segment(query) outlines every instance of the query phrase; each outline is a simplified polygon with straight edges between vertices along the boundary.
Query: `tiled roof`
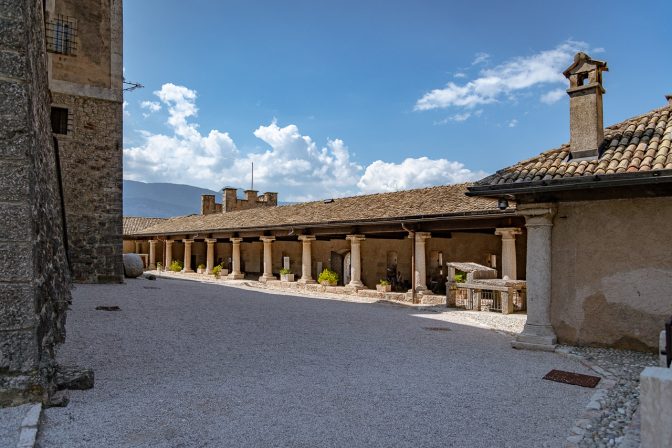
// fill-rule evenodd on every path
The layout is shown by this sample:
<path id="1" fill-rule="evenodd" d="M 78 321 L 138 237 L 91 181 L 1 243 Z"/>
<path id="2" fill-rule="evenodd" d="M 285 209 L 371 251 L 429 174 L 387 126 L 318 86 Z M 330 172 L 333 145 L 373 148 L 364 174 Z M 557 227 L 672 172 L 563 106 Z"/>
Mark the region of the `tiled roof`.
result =
<path id="1" fill-rule="evenodd" d="M 133 235 L 144 229 L 155 225 L 166 220 L 166 218 L 157 218 L 135 217 L 131 217 L 123 216 L 123 235 Z"/>
<path id="2" fill-rule="evenodd" d="M 303 225 L 318 226 L 322 224 L 347 223 L 356 223 L 449 215 L 502 213 L 497 209 L 497 201 L 490 199 L 464 196 L 469 183 L 445 186 L 359 196 L 273 207 L 268 207 L 239 211 L 206 215 L 195 215 L 173 218 L 139 232 L 143 235 L 190 233 L 212 231 L 229 231 Z"/>
<path id="3" fill-rule="evenodd" d="M 570 160 L 570 148 L 567 144 L 501 170 L 494 174 L 475 183 L 473 187 L 480 187 L 510 184 L 520 184 L 538 181 L 547 181 L 599 175 L 608 175 L 626 173 L 641 173 L 656 170 L 672 170 L 672 106 L 668 105 L 640 116 L 629 119 L 605 129 L 605 136 L 598 158 Z"/>

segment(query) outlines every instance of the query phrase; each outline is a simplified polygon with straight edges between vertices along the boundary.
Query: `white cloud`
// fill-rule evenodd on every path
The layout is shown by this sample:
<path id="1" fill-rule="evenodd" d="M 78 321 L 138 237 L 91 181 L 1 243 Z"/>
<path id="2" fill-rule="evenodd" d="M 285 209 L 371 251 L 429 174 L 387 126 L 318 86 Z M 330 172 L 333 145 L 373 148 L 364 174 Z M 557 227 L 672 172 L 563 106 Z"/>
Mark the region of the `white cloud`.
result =
<path id="1" fill-rule="evenodd" d="M 466 108 L 473 108 L 479 105 L 494 103 L 503 98 L 511 101 L 515 92 L 542 85 L 563 83 L 567 82 L 561 72 L 571 63 L 574 54 L 578 51 L 586 51 L 588 47 L 587 43 L 568 40 L 553 49 L 539 52 L 530 56 L 513 58 L 495 67 L 482 69 L 478 77 L 461 86 L 451 81 L 443 88 L 431 90 L 416 101 L 415 110 L 427 110 L 453 107 Z"/>
<path id="2" fill-rule="evenodd" d="M 474 60 L 472 61 L 472 65 L 478 65 L 487 62 L 491 56 L 487 53 L 483 52 L 475 53 Z"/>
<path id="3" fill-rule="evenodd" d="M 564 89 L 555 89 L 540 95 L 540 101 L 546 104 L 551 104 L 555 103 L 561 99 L 565 97 L 566 93 Z"/>
<path id="4" fill-rule="evenodd" d="M 476 180 L 486 176 L 486 172 L 469 170 L 462 163 L 450 161 L 443 159 L 434 160 L 426 157 L 408 158 L 399 164 L 386 162 L 378 160 L 369 165 L 366 169 L 364 174 L 357 184 L 361 191 L 365 193 L 385 192 L 436 185 L 452 184 Z"/>
<path id="5" fill-rule="evenodd" d="M 456 78 L 466 78 L 467 76 L 467 74 L 463 72 L 458 72 L 453 75 L 455 79 Z"/>
<path id="6" fill-rule="evenodd" d="M 480 109 L 473 112 L 469 111 L 464 111 L 466 112 L 454 114 L 443 119 L 438 121 L 433 122 L 436 125 L 443 125 L 447 124 L 451 122 L 463 122 L 467 120 L 473 116 L 480 116 L 484 110 Z"/>
<path id="7" fill-rule="evenodd" d="M 485 173 L 471 171 L 458 162 L 451 162 L 445 159 L 431 160 L 425 157 L 415 159 L 409 158 L 398 164 L 376 161 L 364 169 L 353 157 L 344 141 L 338 138 L 328 139 L 324 146 L 318 145 L 310 136 L 302 134 L 297 126 L 292 124 L 282 127 L 274 120 L 269 124 L 260 126 L 252 133 L 267 145 L 267 149 L 242 153 L 228 133 L 214 129 L 202 134 L 193 119 L 197 116 L 196 91 L 169 83 L 154 93 L 167 111 L 167 133 L 153 133 L 140 130 L 141 144 L 124 149 L 124 161 L 125 177 L 134 180 L 181 183 L 206 187 L 217 190 L 226 185 L 245 187 L 250 184 L 250 164 L 254 162 L 255 187 L 261 191 L 277 191 L 282 193 L 282 200 L 297 201 L 343 196 L 374 192 L 461 182 L 483 177 Z"/>
<path id="8" fill-rule="evenodd" d="M 162 109 L 161 108 L 161 104 L 159 102 L 153 101 L 142 101 L 140 104 L 141 108 L 149 110 L 151 112 L 157 112 Z"/>
<path id="9" fill-rule="evenodd" d="M 517 119 L 513 119 L 508 122 L 507 126 L 510 128 L 516 127 L 518 123 L 518 121 Z"/>

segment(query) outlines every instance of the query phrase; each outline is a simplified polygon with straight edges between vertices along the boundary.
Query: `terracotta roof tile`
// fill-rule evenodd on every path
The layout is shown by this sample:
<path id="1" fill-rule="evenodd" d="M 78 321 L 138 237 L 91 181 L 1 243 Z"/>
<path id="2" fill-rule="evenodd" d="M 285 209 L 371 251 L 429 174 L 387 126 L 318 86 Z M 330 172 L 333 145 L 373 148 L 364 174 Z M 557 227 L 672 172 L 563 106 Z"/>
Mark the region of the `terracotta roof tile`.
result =
<path id="1" fill-rule="evenodd" d="M 135 217 L 131 217 L 123 216 L 123 235 L 133 235 L 146 228 L 151 227 L 161 222 L 166 221 L 167 218 L 157 218 Z"/>
<path id="2" fill-rule="evenodd" d="M 270 228 L 280 226 L 314 226 L 339 223 L 362 223 L 367 221 L 398 220 L 414 217 L 498 213 L 497 201 L 489 198 L 469 197 L 465 195 L 469 183 L 428 188 L 333 199 L 333 202 L 319 201 L 206 215 L 193 215 L 168 219 L 156 225 L 137 232 L 138 235 L 190 233 Z"/>
<path id="3" fill-rule="evenodd" d="M 672 138 L 672 107 L 668 105 L 606 128 L 602 154 L 591 160 L 584 166 L 568 159 L 569 148 L 567 144 L 506 168 L 476 183 L 475 187 L 504 184 L 514 182 L 518 184 L 544 179 L 559 179 L 580 176 L 587 176 L 631 172 L 640 172 L 672 168 L 672 156 L 670 149 Z"/>

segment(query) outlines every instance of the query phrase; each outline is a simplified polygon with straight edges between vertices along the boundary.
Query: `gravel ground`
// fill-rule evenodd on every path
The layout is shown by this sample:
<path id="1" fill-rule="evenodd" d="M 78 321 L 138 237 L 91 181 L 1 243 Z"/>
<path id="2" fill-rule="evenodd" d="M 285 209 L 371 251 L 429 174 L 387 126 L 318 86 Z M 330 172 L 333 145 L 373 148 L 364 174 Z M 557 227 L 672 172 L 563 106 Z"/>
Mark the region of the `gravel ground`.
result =
<path id="1" fill-rule="evenodd" d="M 24 405 L 6 408 L 0 408 L 0 447 L 16 447 L 18 442 L 21 429 L 21 424 L 28 411 L 33 405 L 31 404 L 26 404 Z"/>
<path id="2" fill-rule="evenodd" d="M 631 446 L 634 438 L 638 438 L 637 428 L 626 438 L 626 434 L 632 425 L 633 415 L 639 407 L 639 375 L 645 367 L 658 365 L 657 357 L 651 354 L 623 350 L 583 347 L 574 347 L 564 346 L 559 349 L 568 353 L 580 356 L 595 365 L 604 370 L 615 383 L 599 401 L 600 408 L 594 411 L 593 416 L 583 423 L 584 434 L 583 439 L 577 446 L 582 447 L 611 447 L 625 445 Z"/>
<path id="3" fill-rule="evenodd" d="M 508 335 L 447 319 L 438 314 L 398 306 L 296 297 L 187 281 L 137 279 L 122 285 L 79 285 L 74 292 L 74 303 L 68 317 L 68 340 L 59 353 L 60 362 L 95 368 L 97 385 L 90 391 L 72 391 L 69 407 L 46 409 L 38 443 L 43 447 L 153 447 L 266 446 L 525 447 L 562 446 L 570 428 L 591 397 L 593 390 L 540 380 L 551 368 L 591 373 L 577 361 L 559 354 L 511 350 Z M 119 312 L 95 311 L 97 305 L 120 305 Z"/>

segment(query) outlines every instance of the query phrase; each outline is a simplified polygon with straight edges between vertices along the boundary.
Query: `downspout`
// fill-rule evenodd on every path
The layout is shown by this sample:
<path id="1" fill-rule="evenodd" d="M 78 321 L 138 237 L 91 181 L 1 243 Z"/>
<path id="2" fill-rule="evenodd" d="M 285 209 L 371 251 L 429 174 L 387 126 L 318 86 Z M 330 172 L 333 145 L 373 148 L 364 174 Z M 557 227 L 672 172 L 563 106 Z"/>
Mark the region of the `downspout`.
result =
<path id="1" fill-rule="evenodd" d="M 415 239 L 415 231 L 411 230 L 406 227 L 404 223 L 401 224 L 402 229 L 408 232 L 411 238 L 412 242 L 412 247 L 411 270 L 411 281 L 412 303 L 415 304 L 416 302 L 416 271 L 415 266 L 416 262 L 415 255 L 415 248 L 416 244 Z"/>

